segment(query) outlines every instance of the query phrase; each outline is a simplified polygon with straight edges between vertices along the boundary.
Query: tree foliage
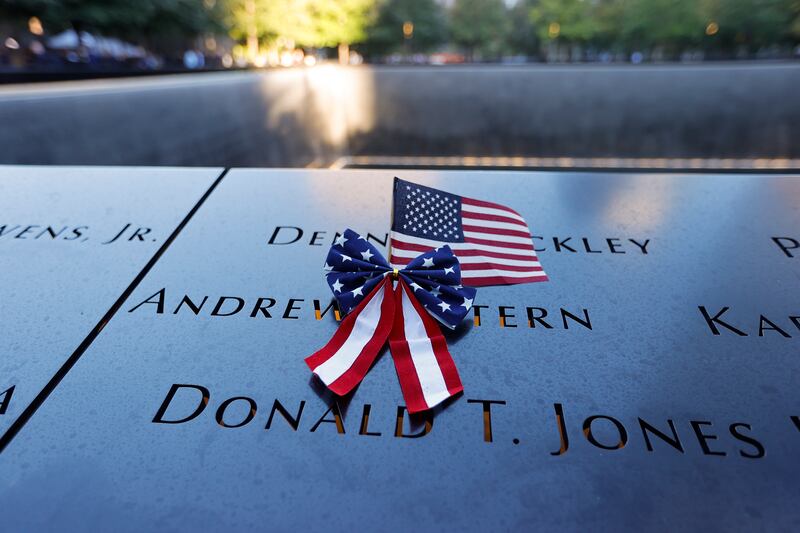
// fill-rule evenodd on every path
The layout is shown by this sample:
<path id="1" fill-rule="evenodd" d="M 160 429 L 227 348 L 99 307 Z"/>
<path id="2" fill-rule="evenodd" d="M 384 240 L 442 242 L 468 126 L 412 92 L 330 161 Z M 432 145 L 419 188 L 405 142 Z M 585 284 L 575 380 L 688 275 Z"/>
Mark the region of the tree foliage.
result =
<path id="1" fill-rule="evenodd" d="M 219 30 L 220 26 L 221 14 L 215 3 L 208 0 L 137 0 L 133 2 L 126 0 L 5 0 L 3 6 L 6 12 L 19 17 L 38 16 L 51 33 L 69 28 L 131 38 L 168 33 L 187 36 L 193 36 L 209 31 Z"/>
<path id="2" fill-rule="evenodd" d="M 577 45 L 583 50 L 640 51 L 660 49 L 673 56 L 684 50 L 734 51 L 751 53 L 774 46 L 793 47 L 800 41 L 800 0 L 517 0 L 510 9 L 504 0 L 451 0 L 448 8 L 439 0 L 0 0 L 0 16 L 3 22 L 23 27 L 28 17 L 37 16 L 50 34 L 70 28 L 125 38 L 134 42 L 150 42 L 165 37 L 187 40 L 200 35 L 227 33 L 237 40 L 282 46 L 325 47 L 365 42 L 368 49 L 376 53 L 426 52 L 447 46 L 484 57 L 495 57 L 508 52 L 532 55 L 552 44 Z M 413 23 L 413 33 L 403 35 L 403 24 Z"/>
<path id="3" fill-rule="evenodd" d="M 622 12 L 622 25 L 621 40 L 633 48 L 647 48 L 657 46 L 676 49 L 684 48 L 691 45 L 696 45 L 702 40 L 706 24 L 699 9 L 700 3 L 669 0 L 626 0 Z"/>
<path id="4" fill-rule="evenodd" d="M 352 44 L 364 41 L 367 36 L 366 31 L 374 15 L 374 0 L 310 0 L 309 5 L 309 17 L 312 22 L 313 31 L 310 40 L 303 44 L 316 47 L 329 47 L 341 44 Z"/>
<path id="5" fill-rule="evenodd" d="M 377 16 L 374 23 L 368 30 L 367 46 L 369 50 L 376 53 L 385 54 L 401 51 L 420 52 L 428 51 L 445 42 L 447 34 L 445 12 L 436 0 L 382 0 L 377 7 Z M 410 37 L 406 38 L 403 32 L 403 25 L 409 21 L 413 26 L 413 31 Z"/>
<path id="6" fill-rule="evenodd" d="M 530 17 L 541 40 L 558 39 L 573 43 L 583 43 L 588 42 L 597 36 L 599 28 L 598 22 L 595 16 L 595 3 L 582 0 L 541 0 L 531 9 Z"/>
<path id="7" fill-rule="evenodd" d="M 659 48 L 673 55 L 682 50 L 691 49 L 732 49 L 743 46 L 751 51 L 774 44 L 789 44 L 800 36 L 800 31 L 794 32 L 793 23 L 800 29 L 800 0 L 535 0 L 529 10 L 530 20 L 542 42 L 559 42 L 629 50 L 645 50 Z"/>
<path id="8" fill-rule="evenodd" d="M 450 15 L 450 30 L 453 41 L 464 48 L 471 55 L 476 52 L 483 56 L 496 56 L 503 52 L 505 36 L 510 26 L 506 5 L 503 0 L 455 0 Z"/>
<path id="9" fill-rule="evenodd" d="M 705 0 L 703 7 L 703 14 L 708 21 L 714 21 L 718 27 L 718 33 L 714 36 L 718 46 L 756 48 L 784 42 L 791 41 L 793 36 L 793 23 L 800 20 L 800 1 L 794 0 Z"/>
<path id="10" fill-rule="evenodd" d="M 299 46 L 314 47 L 325 47 L 362 42 L 366 37 L 366 30 L 372 19 L 374 11 L 374 0 L 226 0 L 227 16 L 225 21 L 233 38 L 243 40 L 253 33 L 261 40 L 268 43 L 274 43 L 279 40 Z"/>
<path id="11" fill-rule="evenodd" d="M 521 54 L 533 56 L 537 53 L 541 41 L 536 29 L 535 25 L 531 23 L 530 16 L 532 10 L 537 4 L 536 0 L 518 0 L 516 4 L 509 10 L 510 24 L 510 28 L 507 37 L 506 43 L 510 52 L 517 54 Z"/>

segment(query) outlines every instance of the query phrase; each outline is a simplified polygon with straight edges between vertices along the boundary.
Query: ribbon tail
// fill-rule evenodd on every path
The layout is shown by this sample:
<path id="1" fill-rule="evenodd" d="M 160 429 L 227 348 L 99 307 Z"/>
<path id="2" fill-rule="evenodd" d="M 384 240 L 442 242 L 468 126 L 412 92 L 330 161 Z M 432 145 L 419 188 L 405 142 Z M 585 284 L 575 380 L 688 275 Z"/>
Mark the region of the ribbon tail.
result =
<path id="1" fill-rule="evenodd" d="M 447 399 L 463 391 L 463 387 L 454 362 L 448 350 L 446 341 L 437 323 L 421 305 L 406 282 L 401 277 L 394 294 L 395 304 L 394 323 L 389 339 L 392 356 L 408 411 L 414 413 L 430 409 Z"/>
<path id="2" fill-rule="evenodd" d="M 330 390 L 338 395 L 345 395 L 355 388 L 368 372 L 389 336 L 393 324 L 395 304 L 392 292 L 392 281 L 388 275 L 362 301 L 354 310 L 345 317 L 335 334 L 323 348 L 304 360 L 312 371 Z"/>

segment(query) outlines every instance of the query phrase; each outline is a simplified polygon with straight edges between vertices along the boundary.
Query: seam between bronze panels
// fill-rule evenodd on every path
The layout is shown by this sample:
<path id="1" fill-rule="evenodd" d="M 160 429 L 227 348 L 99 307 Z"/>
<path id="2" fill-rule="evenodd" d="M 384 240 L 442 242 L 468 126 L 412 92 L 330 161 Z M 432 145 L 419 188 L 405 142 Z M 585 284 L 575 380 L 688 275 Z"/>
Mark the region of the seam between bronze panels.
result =
<path id="1" fill-rule="evenodd" d="M 207 199 L 219 184 L 230 169 L 226 167 L 201 197 L 141 270 L 84 339 L 26 408 L 22 412 L 0 438 L 0 453 L 2 453 L 9 444 L 46 400 L 94 341 L 132 293 Z"/>

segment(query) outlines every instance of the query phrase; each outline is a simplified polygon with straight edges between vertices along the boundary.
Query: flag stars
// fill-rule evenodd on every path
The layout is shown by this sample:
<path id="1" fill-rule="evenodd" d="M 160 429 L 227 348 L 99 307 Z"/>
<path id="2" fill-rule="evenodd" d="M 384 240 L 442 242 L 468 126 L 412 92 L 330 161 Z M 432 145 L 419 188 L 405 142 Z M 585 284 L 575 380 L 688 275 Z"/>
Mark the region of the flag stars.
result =
<path id="1" fill-rule="evenodd" d="M 434 261 L 432 257 L 428 257 L 423 259 L 423 263 L 422 267 L 425 268 L 430 268 L 434 266 Z"/>
<path id="2" fill-rule="evenodd" d="M 341 292 L 343 285 L 340 281 L 339 279 L 336 279 L 334 283 L 331 285 L 335 293 L 336 292 Z"/>
<path id="3" fill-rule="evenodd" d="M 450 310 L 450 305 L 443 301 L 437 304 L 440 308 L 441 308 L 443 313 Z"/>
<path id="4" fill-rule="evenodd" d="M 323 268 L 325 272 L 326 271 L 329 272 L 333 270 L 333 267 L 326 262 L 325 263 Z"/>
<path id="5" fill-rule="evenodd" d="M 460 307 L 464 307 L 466 310 L 470 309 L 473 304 L 473 299 L 468 299 L 470 298 L 463 297 L 463 302 Z"/>
<path id="6" fill-rule="evenodd" d="M 370 260 L 374 255 L 368 248 L 366 251 L 362 252 L 361 253 L 363 260 L 369 262 Z"/>
<path id="7" fill-rule="evenodd" d="M 363 291 L 363 286 L 361 286 L 352 291 L 351 292 L 353 296 L 353 297 L 358 296 L 363 296 L 362 289 Z"/>
<path id="8" fill-rule="evenodd" d="M 345 235 L 339 235 L 335 240 L 334 244 L 339 246 L 344 247 L 344 246 L 348 239 L 343 236 Z"/>
<path id="9" fill-rule="evenodd" d="M 446 267 L 444 270 L 445 275 L 450 274 L 454 274 L 454 267 Z"/>
<path id="10" fill-rule="evenodd" d="M 453 232 L 460 229 L 460 219 L 458 213 L 451 207 L 458 204 L 449 194 L 441 192 L 423 190 L 412 186 L 407 190 L 404 185 L 399 191 L 402 200 L 395 216 L 395 227 L 397 231 L 405 234 L 432 240 L 458 240 L 453 238 Z"/>

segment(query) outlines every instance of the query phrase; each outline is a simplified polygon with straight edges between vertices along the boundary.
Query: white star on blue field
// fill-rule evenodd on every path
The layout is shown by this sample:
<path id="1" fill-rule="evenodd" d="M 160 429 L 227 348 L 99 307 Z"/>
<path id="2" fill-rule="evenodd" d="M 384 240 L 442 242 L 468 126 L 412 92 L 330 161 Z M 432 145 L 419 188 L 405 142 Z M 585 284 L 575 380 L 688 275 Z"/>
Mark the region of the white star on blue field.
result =
<path id="1" fill-rule="evenodd" d="M 461 214 L 461 197 L 457 195 L 448 193 L 409 182 L 397 178 L 398 183 L 395 191 L 392 230 L 414 237 L 443 242 L 464 242 Z"/>
<path id="2" fill-rule="evenodd" d="M 476 289 L 462 286 L 460 267 L 451 249 L 447 245 L 421 254 L 398 273 L 407 283 L 422 306 L 441 323 L 452 329 L 460 323 L 473 304 Z M 356 232 L 349 229 L 337 237 L 329 252 L 324 268 L 327 281 L 342 311 L 347 314 L 360 303 L 393 269 L 377 248 Z"/>

